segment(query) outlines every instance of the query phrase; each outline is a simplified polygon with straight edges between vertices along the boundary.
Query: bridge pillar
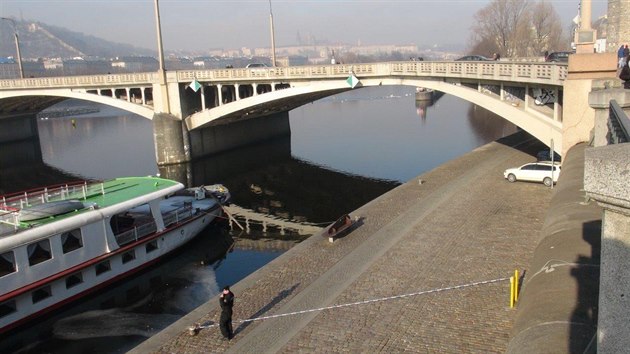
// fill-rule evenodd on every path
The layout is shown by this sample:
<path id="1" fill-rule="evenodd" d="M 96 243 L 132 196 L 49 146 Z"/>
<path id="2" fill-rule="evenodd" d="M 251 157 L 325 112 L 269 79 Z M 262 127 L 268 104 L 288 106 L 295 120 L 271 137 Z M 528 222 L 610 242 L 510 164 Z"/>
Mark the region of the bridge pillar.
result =
<path id="1" fill-rule="evenodd" d="M 37 125 L 37 118 L 33 113 L 32 117 L 28 117 L 21 116 L 2 118 L 0 120 L 0 155 L 0 166 L 4 169 L 14 166 L 33 164 L 42 164 L 42 158 Z"/>
<path id="2" fill-rule="evenodd" d="M 526 84 L 525 86 L 524 105 L 524 109 L 526 110 L 530 109 L 530 94 L 529 85 Z"/>
<path id="3" fill-rule="evenodd" d="M 619 353 L 626 352 L 630 346 L 630 337 L 627 322 L 630 315 L 629 297 L 630 293 L 630 190 L 628 186 L 628 171 L 630 171 L 630 144 L 626 143 L 587 149 L 585 153 L 584 188 L 588 196 L 596 201 L 603 209 L 601 240 L 601 256 L 597 334 L 597 352 L 602 353 Z"/>
<path id="4" fill-rule="evenodd" d="M 218 106 L 224 105 L 223 104 L 223 100 L 222 89 L 223 85 L 221 84 L 217 84 L 218 98 Z"/>
<path id="5" fill-rule="evenodd" d="M 562 156 L 573 146 L 581 142 L 589 141 L 595 118 L 594 110 L 588 105 L 588 94 L 595 89 L 602 89 L 606 86 L 620 85 L 620 80 L 616 78 L 617 64 L 616 53 L 604 53 L 600 54 L 577 54 L 569 56 L 568 74 L 564 84 L 563 97 L 563 110 L 562 119 L 563 125 Z"/>
<path id="6" fill-rule="evenodd" d="M 554 95 L 555 99 L 553 105 L 553 120 L 556 121 L 560 122 L 562 117 L 562 113 L 561 111 L 562 107 L 560 104 L 560 98 L 559 93 L 560 93 L 558 88 L 554 88 Z"/>
<path id="7" fill-rule="evenodd" d="M 205 88 L 206 86 L 202 84 L 201 87 L 201 109 L 204 110 L 206 109 L 206 103 Z"/>
<path id="8" fill-rule="evenodd" d="M 259 118 L 243 120 L 224 125 L 219 125 L 196 129 L 190 131 L 190 157 L 194 159 L 207 155 L 227 151 L 236 148 L 273 139 L 278 137 L 290 135 L 289 117 L 288 112 L 282 112 Z"/>
<path id="9" fill-rule="evenodd" d="M 190 161 L 190 144 L 188 132 L 183 121 L 169 114 L 163 113 L 156 113 L 153 118 L 153 123 L 154 141 L 156 153 L 156 160 L 158 165 L 163 165 L 176 164 Z"/>
<path id="10" fill-rule="evenodd" d="M 235 85 L 234 83 L 235 91 L 236 101 L 239 101 L 241 99 L 240 94 L 240 89 L 239 91 L 240 85 L 241 84 L 236 83 Z"/>

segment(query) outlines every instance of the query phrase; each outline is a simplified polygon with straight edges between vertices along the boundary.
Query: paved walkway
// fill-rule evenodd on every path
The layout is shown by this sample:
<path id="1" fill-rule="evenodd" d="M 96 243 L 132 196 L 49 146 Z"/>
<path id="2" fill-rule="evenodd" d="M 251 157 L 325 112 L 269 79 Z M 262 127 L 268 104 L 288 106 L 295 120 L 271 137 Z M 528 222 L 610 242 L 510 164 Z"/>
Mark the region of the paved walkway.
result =
<path id="1" fill-rule="evenodd" d="M 451 290 L 246 323 L 238 323 L 239 320 L 380 298 L 509 277 L 515 269 L 525 269 L 536 245 L 552 191 L 541 184 L 525 183 L 509 183 L 503 179 L 503 170 L 534 160 L 532 156 L 509 146 L 515 142 L 508 139 L 503 143 L 492 143 L 445 164 L 402 185 L 350 214 L 361 218 L 361 225 L 349 235 L 332 243 L 317 234 L 296 246 L 232 288 L 237 297 L 234 314 L 236 336 L 232 341 L 223 340 L 217 327 L 202 329 L 195 337 L 188 334 L 187 327 L 195 323 L 217 322 L 219 317 L 218 300 L 214 298 L 184 318 L 136 348 L 134 352 L 191 353 L 223 352 L 236 353 L 355 352 L 390 352 L 505 353 L 515 311 L 509 308 L 509 280 Z M 535 152 L 537 143 L 525 143 L 522 148 Z"/>

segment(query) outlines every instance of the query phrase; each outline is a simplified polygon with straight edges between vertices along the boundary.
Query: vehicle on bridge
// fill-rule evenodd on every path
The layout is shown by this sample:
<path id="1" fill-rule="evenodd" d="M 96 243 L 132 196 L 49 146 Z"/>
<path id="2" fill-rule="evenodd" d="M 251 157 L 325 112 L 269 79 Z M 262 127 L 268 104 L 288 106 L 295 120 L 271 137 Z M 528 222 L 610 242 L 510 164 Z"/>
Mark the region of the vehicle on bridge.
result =
<path id="1" fill-rule="evenodd" d="M 548 55 L 545 59 L 546 62 L 568 62 L 569 55 L 574 54 L 574 52 L 564 51 L 562 52 L 553 52 Z"/>
<path id="2" fill-rule="evenodd" d="M 556 183 L 560 174 L 561 168 L 560 163 L 554 162 L 553 164 L 550 162 L 536 162 L 534 163 L 528 163 L 516 168 L 511 168 L 504 171 L 504 177 L 510 182 L 515 182 L 519 180 L 533 182 L 541 182 L 546 186 L 550 187 L 552 183 Z"/>
<path id="3" fill-rule="evenodd" d="M 456 59 L 456 61 L 491 61 L 493 60 L 484 56 L 478 55 L 468 55 L 460 58 Z"/>
<path id="4" fill-rule="evenodd" d="M 100 182 L 79 182 L 0 197 L 0 334 L 139 271 L 192 239 L 223 213 L 223 204 L 227 203 L 230 196 L 228 190 L 220 185 L 185 189 L 181 183 L 157 177 L 129 177 Z"/>

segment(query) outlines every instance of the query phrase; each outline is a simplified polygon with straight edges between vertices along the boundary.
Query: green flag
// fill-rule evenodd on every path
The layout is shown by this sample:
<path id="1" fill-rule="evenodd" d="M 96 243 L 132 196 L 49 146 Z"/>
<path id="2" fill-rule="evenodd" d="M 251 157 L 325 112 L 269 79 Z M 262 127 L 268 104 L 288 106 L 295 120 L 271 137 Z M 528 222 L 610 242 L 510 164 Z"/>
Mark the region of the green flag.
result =
<path id="1" fill-rule="evenodd" d="M 346 81 L 351 88 L 355 88 L 358 83 L 359 83 L 359 79 L 353 74 L 355 73 L 351 73 L 349 77 L 348 77 Z"/>
<path id="2" fill-rule="evenodd" d="M 189 84 L 189 86 L 192 90 L 196 92 L 201 88 L 201 84 L 195 79 Z"/>

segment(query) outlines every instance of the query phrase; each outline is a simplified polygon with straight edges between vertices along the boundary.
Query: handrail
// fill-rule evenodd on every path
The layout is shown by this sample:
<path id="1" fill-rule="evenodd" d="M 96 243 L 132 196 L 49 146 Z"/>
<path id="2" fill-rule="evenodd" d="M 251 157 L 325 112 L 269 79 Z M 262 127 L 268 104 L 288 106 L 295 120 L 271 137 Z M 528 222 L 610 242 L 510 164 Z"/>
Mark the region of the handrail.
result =
<path id="1" fill-rule="evenodd" d="M 621 108 L 617 102 L 614 99 L 610 101 L 609 117 L 608 122 L 609 136 L 608 140 L 609 144 L 616 144 L 630 142 L 630 119 Z"/>
<path id="2" fill-rule="evenodd" d="M 114 235 L 119 246 L 135 241 L 154 233 L 157 231 L 157 226 L 154 220 L 149 222 L 135 226 L 131 229 Z M 167 213 L 163 214 L 164 225 L 167 226 L 173 225 L 187 220 L 193 217 L 192 208 L 192 204 L 187 204 L 184 206 L 176 209 Z"/>
<path id="3" fill-rule="evenodd" d="M 524 82 L 536 82 L 552 85 L 562 85 L 568 73 L 566 64 L 539 62 L 500 61 L 484 62 L 449 61 L 402 61 L 398 62 L 366 63 L 258 68 L 243 68 L 196 70 L 178 70 L 167 76 L 167 81 L 183 83 L 193 80 L 204 82 L 218 82 L 248 80 L 278 80 L 321 79 L 345 77 L 351 72 L 360 77 L 412 76 L 419 77 L 445 77 Z M 30 78 L 0 80 L 0 90 L 79 87 L 86 88 L 108 88 L 135 85 L 144 86 L 156 84 L 160 81 L 158 75 L 152 72 L 138 73 Z"/>

